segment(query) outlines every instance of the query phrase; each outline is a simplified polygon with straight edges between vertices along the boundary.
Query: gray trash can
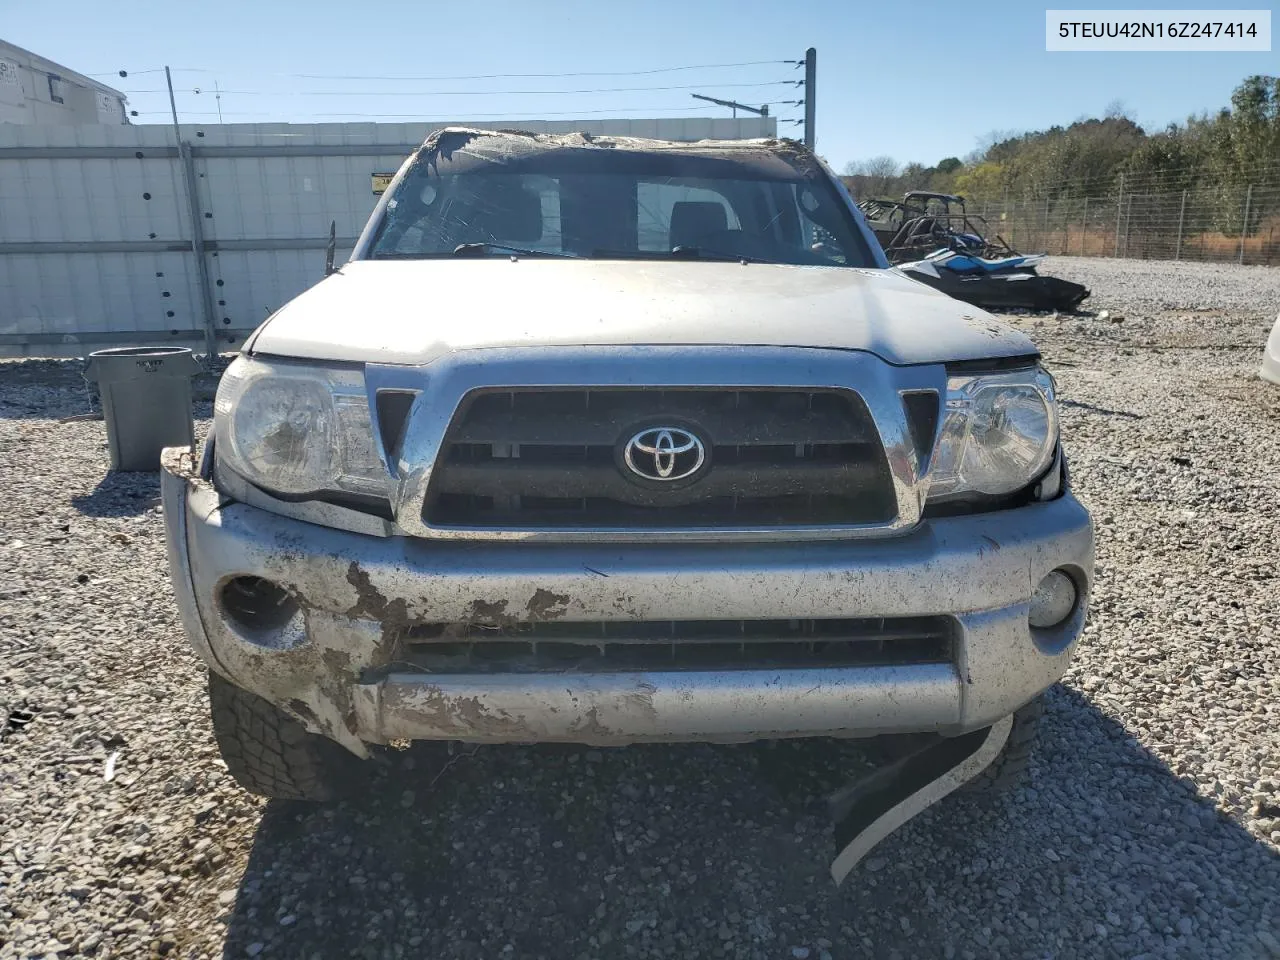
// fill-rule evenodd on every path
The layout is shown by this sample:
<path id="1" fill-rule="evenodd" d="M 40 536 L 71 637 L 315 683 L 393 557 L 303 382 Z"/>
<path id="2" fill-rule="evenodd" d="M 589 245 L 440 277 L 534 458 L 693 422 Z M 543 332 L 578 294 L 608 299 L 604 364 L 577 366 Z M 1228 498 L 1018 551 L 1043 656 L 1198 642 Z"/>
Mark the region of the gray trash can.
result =
<path id="1" fill-rule="evenodd" d="M 83 376 L 87 381 L 97 382 L 102 402 L 112 469 L 123 471 L 155 471 L 159 469 L 161 449 L 167 446 L 194 445 L 191 379 L 201 368 L 190 349 L 165 347 L 130 347 L 97 351 L 90 354 Z"/>

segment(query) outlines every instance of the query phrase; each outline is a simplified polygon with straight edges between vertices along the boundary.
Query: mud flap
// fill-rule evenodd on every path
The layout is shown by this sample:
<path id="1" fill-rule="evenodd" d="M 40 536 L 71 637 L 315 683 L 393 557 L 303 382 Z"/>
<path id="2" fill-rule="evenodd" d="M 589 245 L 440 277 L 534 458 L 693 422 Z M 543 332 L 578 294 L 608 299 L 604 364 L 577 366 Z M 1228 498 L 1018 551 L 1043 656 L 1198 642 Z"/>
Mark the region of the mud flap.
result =
<path id="1" fill-rule="evenodd" d="M 838 885 L 872 848 L 897 828 L 983 771 L 994 761 L 1007 741 L 1014 720 L 1010 715 L 989 726 L 958 737 L 936 737 L 899 759 L 852 783 L 832 796 L 829 801 L 838 853 L 831 865 L 831 875 Z"/>

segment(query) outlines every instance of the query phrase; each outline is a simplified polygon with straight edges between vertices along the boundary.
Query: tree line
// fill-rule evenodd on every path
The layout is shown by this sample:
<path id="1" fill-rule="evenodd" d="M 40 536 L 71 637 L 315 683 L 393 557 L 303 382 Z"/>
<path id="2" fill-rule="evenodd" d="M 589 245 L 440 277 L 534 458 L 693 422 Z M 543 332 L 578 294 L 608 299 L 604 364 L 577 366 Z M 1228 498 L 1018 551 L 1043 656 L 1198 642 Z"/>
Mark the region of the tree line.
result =
<path id="1" fill-rule="evenodd" d="M 986 200 L 1065 199 L 1113 196 L 1123 177 L 1131 185 L 1145 184 L 1152 192 L 1208 191 L 1222 198 L 1221 229 L 1230 229 L 1233 209 L 1238 229 L 1239 197 L 1246 185 L 1280 184 L 1280 76 L 1248 76 L 1232 93 L 1230 105 L 1211 115 L 1194 116 L 1150 134 L 1126 115 L 1122 105 L 1113 105 L 1102 119 L 1093 118 L 1036 132 L 989 135 L 982 147 L 963 160 L 952 155 L 929 167 L 920 163 L 900 164 L 888 155 L 849 163 L 844 180 L 856 197 L 899 197 L 908 190 L 923 189 Z"/>

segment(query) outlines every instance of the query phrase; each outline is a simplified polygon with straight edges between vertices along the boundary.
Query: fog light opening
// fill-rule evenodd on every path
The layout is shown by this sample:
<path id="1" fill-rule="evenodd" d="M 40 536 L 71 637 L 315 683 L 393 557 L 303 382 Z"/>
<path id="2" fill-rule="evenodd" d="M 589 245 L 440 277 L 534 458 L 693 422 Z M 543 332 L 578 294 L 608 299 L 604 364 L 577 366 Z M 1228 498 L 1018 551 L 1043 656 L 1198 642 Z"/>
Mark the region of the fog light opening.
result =
<path id="1" fill-rule="evenodd" d="M 252 576 L 235 577 L 225 584 L 221 592 L 221 604 L 225 615 L 238 626 L 249 631 L 259 631 L 279 629 L 289 622 L 298 611 L 298 604 L 284 588 L 266 579 Z"/>
<path id="2" fill-rule="evenodd" d="M 1078 599 L 1078 593 L 1074 579 L 1061 570 L 1053 570 L 1042 579 L 1032 595 L 1029 612 L 1029 622 L 1031 627 L 1038 629 L 1048 629 L 1059 626 L 1071 616 L 1075 610 Z"/>

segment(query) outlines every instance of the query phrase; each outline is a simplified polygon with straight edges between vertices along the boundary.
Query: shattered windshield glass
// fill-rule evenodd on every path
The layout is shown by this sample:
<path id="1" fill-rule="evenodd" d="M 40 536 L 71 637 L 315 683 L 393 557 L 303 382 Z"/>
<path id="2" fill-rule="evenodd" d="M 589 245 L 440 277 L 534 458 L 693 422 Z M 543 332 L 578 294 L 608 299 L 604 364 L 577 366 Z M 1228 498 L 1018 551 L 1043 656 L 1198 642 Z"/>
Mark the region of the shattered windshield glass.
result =
<path id="1" fill-rule="evenodd" d="M 721 153 L 596 149 L 541 149 L 498 161 L 464 151 L 418 158 L 389 198 L 369 253 L 373 259 L 414 259 L 459 256 L 550 256 L 607 259 L 742 260 L 771 263 L 871 267 L 876 264 L 847 207 L 820 170 L 806 175 L 773 157 L 771 163 L 750 162 Z"/>

